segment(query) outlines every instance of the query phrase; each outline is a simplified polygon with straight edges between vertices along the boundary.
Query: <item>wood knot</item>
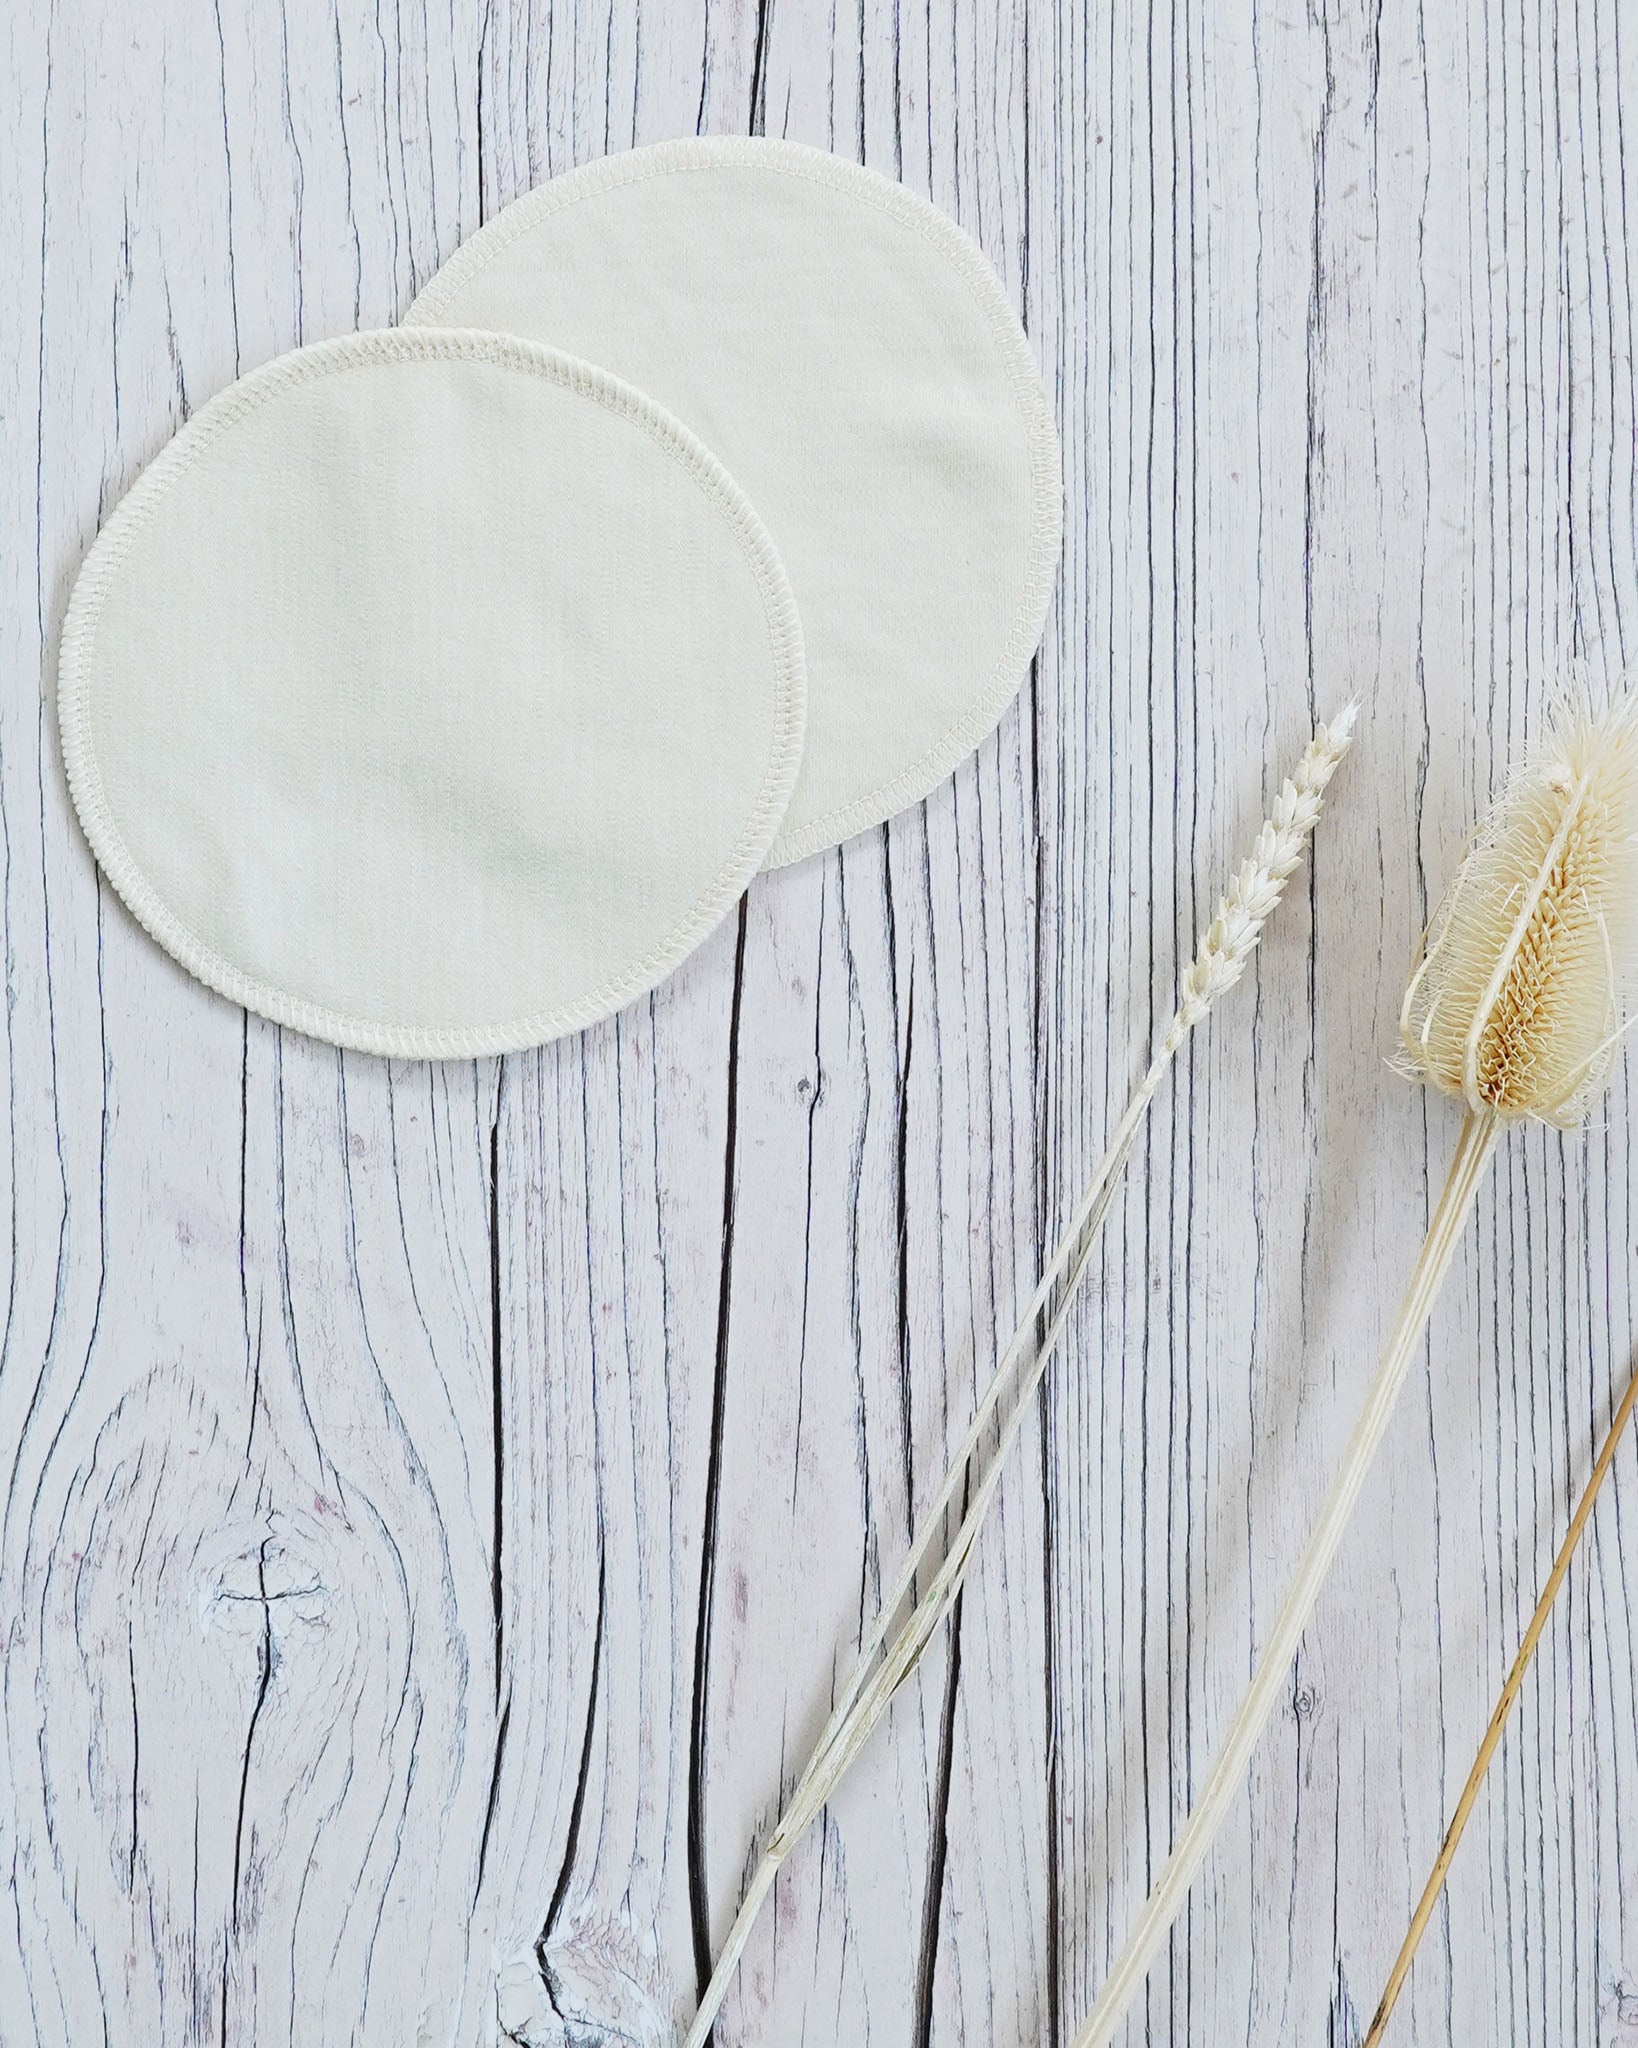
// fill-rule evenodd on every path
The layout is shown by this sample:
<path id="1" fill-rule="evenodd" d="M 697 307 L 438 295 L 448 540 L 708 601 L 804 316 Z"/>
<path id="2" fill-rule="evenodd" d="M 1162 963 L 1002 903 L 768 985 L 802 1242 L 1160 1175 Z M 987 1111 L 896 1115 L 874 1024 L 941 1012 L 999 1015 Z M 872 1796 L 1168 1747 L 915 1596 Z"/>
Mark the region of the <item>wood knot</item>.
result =
<path id="1" fill-rule="evenodd" d="M 497 1971 L 496 2004 L 501 2038 L 523 2048 L 676 2048 L 676 2018 L 662 1998 L 656 1956 L 626 1927 L 603 1921 L 585 1921 L 503 1964 Z"/>
<path id="2" fill-rule="evenodd" d="M 279 1631 L 293 1624 L 314 1624 L 322 1621 L 333 1597 L 334 1563 L 326 1554 L 330 1547 L 319 1532 L 303 1526 L 304 1518 L 280 1518 L 259 1527 L 224 1529 L 210 1548 L 214 1554 L 207 1561 L 202 1590 L 201 1623 L 204 1634 L 222 1628 L 236 1634 L 247 1628 L 260 1635 L 269 1626 Z"/>

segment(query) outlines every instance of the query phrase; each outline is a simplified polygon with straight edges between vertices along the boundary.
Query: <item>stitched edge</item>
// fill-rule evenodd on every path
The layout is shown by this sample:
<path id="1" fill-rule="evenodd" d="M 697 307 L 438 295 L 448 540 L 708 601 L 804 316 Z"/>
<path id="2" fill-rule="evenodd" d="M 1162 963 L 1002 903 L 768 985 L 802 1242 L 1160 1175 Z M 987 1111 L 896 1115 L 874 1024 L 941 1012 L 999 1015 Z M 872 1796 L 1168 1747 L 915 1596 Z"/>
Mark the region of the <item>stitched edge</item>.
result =
<path id="1" fill-rule="evenodd" d="M 138 923 L 191 973 L 219 993 L 278 1022 L 356 1050 L 408 1057 L 475 1057 L 525 1049 L 598 1021 L 664 979 L 719 921 L 757 870 L 773 841 L 796 781 L 805 730 L 805 671 L 800 624 L 788 579 L 761 519 L 724 467 L 687 427 L 635 388 L 595 366 L 535 342 L 500 334 L 422 328 L 358 334 L 301 348 L 254 370 L 208 403 L 155 458 L 115 509 L 83 562 L 66 612 L 58 664 L 58 719 L 69 790 L 91 850 Z M 768 760 L 754 806 L 733 849 L 703 893 L 644 959 L 570 1003 L 520 1019 L 449 1029 L 388 1024 L 346 1015 L 249 975 L 199 939 L 163 900 L 125 845 L 106 798 L 90 729 L 97 627 L 108 590 L 129 550 L 167 493 L 220 436 L 250 412 L 296 384 L 361 366 L 401 360 L 494 363 L 544 378 L 639 428 L 690 476 L 741 547 L 762 600 L 772 655 L 773 702 Z"/>
<path id="2" fill-rule="evenodd" d="M 1002 651 L 973 704 L 918 759 L 861 796 L 788 834 L 776 835 L 764 865 L 773 870 L 835 845 L 925 798 L 989 734 L 1019 690 L 1042 636 L 1055 584 L 1062 541 L 1063 511 L 1061 457 L 1052 411 L 1021 325 L 995 272 L 979 247 L 959 225 L 914 192 L 860 165 L 793 142 L 745 137 L 703 137 L 664 142 L 607 157 L 567 172 L 512 203 L 462 245 L 423 288 L 404 316 L 409 323 L 434 323 L 461 287 L 514 240 L 557 211 L 611 189 L 651 177 L 731 164 L 809 180 L 847 194 L 922 234 L 949 262 L 972 293 L 996 343 L 1025 428 L 1031 479 L 1031 518 L 1023 583 Z"/>

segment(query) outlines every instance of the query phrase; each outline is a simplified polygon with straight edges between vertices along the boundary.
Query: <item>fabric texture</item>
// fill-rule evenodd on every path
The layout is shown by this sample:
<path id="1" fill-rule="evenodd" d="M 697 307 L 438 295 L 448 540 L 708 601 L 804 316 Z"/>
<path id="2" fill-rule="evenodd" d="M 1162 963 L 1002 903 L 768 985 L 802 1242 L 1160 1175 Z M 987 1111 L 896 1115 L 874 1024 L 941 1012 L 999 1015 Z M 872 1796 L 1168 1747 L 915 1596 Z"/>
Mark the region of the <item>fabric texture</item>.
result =
<path id="1" fill-rule="evenodd" d="M 694 429 L 739 481 L 766 522 L 791 580 L 803 623 L 810 689 L 808 739 L 798 786 L 768 864 L 787 863 L 871 826 L 929 793 L 993 726 L 1017 690 L 1042 631 L 1061 542 L 1061 474 L 1051 414 L 1021 328 L 992 269 L 957 225 L 902 187 L 849 163 L 793 144 L 711 138 L 649 147 L 572 171 L 513 204 L 461 248 L 410 308 L 409 321 L 523 334 L 595 360 L 645 390 Z"/>
<path id="2" fill-rule="evenodd" d="M 137 918 L 188 969 L 238 1003 L 339 1044 L 415 1056 L 495 1054 L 587 1025 L 658 982 L 721 917 L 768 854 L 800 763 L 805 688 L 800 631 L 788 583 L 760 520 L 716 459 L 668 413 L 605 372 L 517 337 L 414 330 L 324 342 L 257 370 L 203 409 L 149 467 L 106 525 L 78 577 L 62 639 L 58 706 L 71 791 L 94 852 Z"/>

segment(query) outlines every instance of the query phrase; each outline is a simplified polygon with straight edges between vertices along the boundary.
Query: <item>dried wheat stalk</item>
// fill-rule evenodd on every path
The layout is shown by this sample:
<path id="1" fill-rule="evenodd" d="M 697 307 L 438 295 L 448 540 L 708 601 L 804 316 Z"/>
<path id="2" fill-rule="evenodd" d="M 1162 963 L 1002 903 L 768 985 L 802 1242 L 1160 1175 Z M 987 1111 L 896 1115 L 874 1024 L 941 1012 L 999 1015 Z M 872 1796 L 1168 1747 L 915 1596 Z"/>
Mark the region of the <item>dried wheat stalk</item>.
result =
<path id="1" fill-rule="evenodd" d="M 1638 1406 L 1638 1375 L 1635 1371 L 1618 1404 L 1477 1751 L 1449 1825 L 1365 2039 L 1362 2048 L 1379 2048 L 1423 1935 L 1437 1903 L 1454 1856 L 1558 1595 L 1622 1438 Z"/>
<path id="2" fill-rule="evenodd" d="M 1623 691 L 1600 717 L 1560 704 L 1543 743 L 1488 816 L 1426 934 L 1406 992 L 1401 1020 L 1402 1064 L 1413 1077 L 1462 1099 L 1468 1109 L 1449 1174 L 1367 1400 L 1246 1693 L 1206 1784 L 1076 2040 L 1076 2048 L 1106 2048 L 1165 1936 L 1243 1778 L 1252 1749 L 1272 1710 L 1384 1430 L 1491 1153 L 1506 1124 L 1528 1116 L 1568 1127 L 1580 1120 L 1604 1085 L 1638 966 L 1638 694 Z"/>
<path id="3" fill-rule="evenodd" d="M 1251 855 L 1235 874 L 1181 983 L 1177 1010 L 1058 1244 L 937 1494 L 918 1529 L 910 1552 L 754 1872 L 686 2037 L 685 2048 L 703 2048 L 756 1919 L 788 1852 L 828 1800 L 954 1604 L 971 1559 L 976 1537 L 1036 1388 L 1060 1336 L 1143 1115 L 1182 1044 L 1242 974 L 1316 824 L 1326 788 L 1350 743 L 1358 707 L 1352 703 L 1328 726 L 1320 725 L 1289 780 L 1283 785 Z M 949 1509 L 962 1486 L 971 1487 L 959 1526 L 931 1582 L 890 1642 L 888 1633 L 936 1548 Z M 978 1453 L 999 1408 L 1011 1396 L 996 1448 L 974 1488 Z M 1042 1341 L 1032 1349 L 1032 1339 L 1055 1289 L 1058 1297 Z"/>

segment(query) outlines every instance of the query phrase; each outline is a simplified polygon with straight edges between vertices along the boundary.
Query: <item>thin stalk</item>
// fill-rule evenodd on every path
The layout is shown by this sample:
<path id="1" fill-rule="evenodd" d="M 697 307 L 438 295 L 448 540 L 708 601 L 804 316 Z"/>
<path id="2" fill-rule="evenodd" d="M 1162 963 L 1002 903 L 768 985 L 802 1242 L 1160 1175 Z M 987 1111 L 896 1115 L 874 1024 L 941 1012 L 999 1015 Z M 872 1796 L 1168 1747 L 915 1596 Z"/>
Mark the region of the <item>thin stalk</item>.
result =
<path id="1" fill-rule="evenodd" d="M 934 1502 L 918 1527 L 915 1541 L 754 1872 L 686 2037 L 684 2048 L 704 2048 L 751 1932 L 782 1864 L 857 1756 L 893 1696 L 916 1665 L 961 1586 L 982 1518 L 1028 1409 L 1028 1394 L 1039 1383 L 1066 1322 L 1143 1114 L 1187 1031 L 1169 1033 L 1124 1114 L 1000 1362 Z M 1003 1396 L 1016 1377 L 1049 1294 L 1074 1259 L 1073 1269 L 1041 1343 L 1030 1362 L 993 1457 L 934 1579 L 890 1645 L 887 1633 L 939 1538 L 941 1526 Z"/>
<path id="2" fill-rule="evenodd" d="M 1408 1288 L 1391 1331 L 1373 1383 L 1254 1675 L 1204 1788 L 1076 2040 L 1074 2048 L 1107 2048 L 1169 1929 L 1241 1783 L 1253 1749 L 1283 1689 L 1293 1659 L 1380 1442 L 1503 1124 L 1490 1111 L 1470 1111 Z"/>
<path id="3" fill-rule="evenodd" d="M 867 1638 L 848 1683 L 836 1702 L 818 1746 L 822 1751 L 848 1716 L 918 1575 L 935 1548 L 947 1512 L 964 1480 L 997 1408 L 1029 1351 L 1030 1341 L 1051 1294 L 1069 1266 L 1078 1243 L 1096 1232 L 1126 1153 L 1143 1114 L 1186 1033 L 1174 1023 L 1096 1168 L 998 1365 L 939 1490 L 918 1526 L 912 1547 Z"/>
<path id="4" fill-rule="evenodd" d="M 1087 1235 L 1041 1345 L 1021 1383 L 995 1453 L 969 1503 L 945 1557 L 926 1592 L 900 1630 L 823 1762 L 832 1783 L 846 1772 L 894 1694 L 914 1670 L 938 1626 L 953 1607 L 973 1557 L 977 1535 L 1002 1478 L 1010 1452 L 1030 1411 L 1030 1399 L 1054 1353 L 1095 1250 L 1096 1234 L 1111 1203 L 1119 1176 L 1109 1177 L 1088 1225 Z M 1129 1131 L 1119 1138 L 1117 1166 L 1123 1165 L 1134 1135 Z"/>
<path id="5" fill-rule="evenodd" d="M 1547 1620 L 1621 1440 L 1638 1404 L 1638 1375 L 1635 1371 L 1615 1412 L 1492 1715 L 1364 2043 L 1364 2048 L 1378 2048 L 1446 1879 L 1480 1789 L 1541 1638 Z"/>

